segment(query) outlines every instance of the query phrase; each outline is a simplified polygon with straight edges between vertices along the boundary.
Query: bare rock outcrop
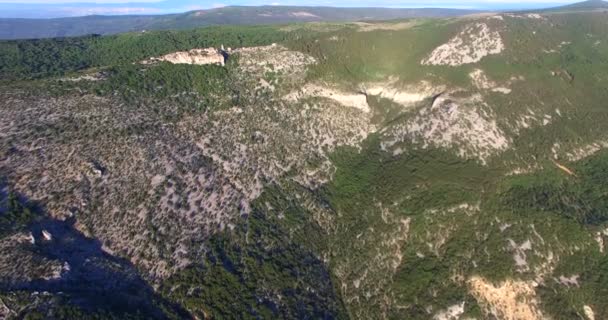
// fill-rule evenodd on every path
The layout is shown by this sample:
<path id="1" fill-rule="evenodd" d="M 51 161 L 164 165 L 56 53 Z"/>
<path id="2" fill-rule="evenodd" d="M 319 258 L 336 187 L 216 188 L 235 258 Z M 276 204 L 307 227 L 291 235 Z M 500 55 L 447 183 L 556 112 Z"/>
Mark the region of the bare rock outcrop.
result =
<path id="1" fill-rule="evenodd" d="M 214 64 L 224 66 L 225 64 L 225 57 L 222 51 L 215 48 L 199 48 L 195 49 L 192 49 L 188 51 L 180 51 L 171 53 L 158 57 L 153 57 L 141 63 L 147 64 L 164 61 L 174 64 L 186 64 L 201 65 Z"/>
<path id="2" fill-rule="evenodd" d="M 478 62 L 486 56 L 501 53 L 505 48 L 501 37 L 498 31 L 494 31 L 485 23 L 479 22 L 467 26 L 459 33 L 446 43 L 438 47 L 431 53 L 429 57 L 420 62 L 424 65 L 439 65 L 456 66 Z"/>
<path id="3" fill-rule="evenodd" d="M 403 153 L 401 143 L 408 142 L 419 148 L 425 149 L 431 147 L 453 149 L 460 157 L 476 159 L 481 163 L 486 163 L 487 159 L 498 152 L 506 150 L 510 144 L 510 140 L 498 126 L 492 111 L 477 94 L 469 97 L 459 98 L 446 94 L 436 98 L 432 105 L 424 107 L 415 115 L 403 122 L 388 128 L 383 132 L 383 140 L 382 145 L 383 149 L 392 151 L 393 155 Z"/>

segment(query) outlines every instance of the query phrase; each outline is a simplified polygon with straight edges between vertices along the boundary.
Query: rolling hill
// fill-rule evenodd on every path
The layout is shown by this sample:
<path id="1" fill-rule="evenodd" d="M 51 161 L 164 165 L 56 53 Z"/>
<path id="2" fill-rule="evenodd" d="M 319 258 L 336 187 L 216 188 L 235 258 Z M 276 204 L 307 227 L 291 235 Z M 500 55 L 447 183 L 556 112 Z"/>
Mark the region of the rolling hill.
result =
<path id="1" fill-rule="evenodd" d="M 77 36 L 89 34 L 113 34 L 118 33 L 151 30 L 167 30 L 186 29 L 206 26 L 223 25 L 282 24 L 300 22 L 324 22 L 331 21 L 335 22 L 372 20 L 384 20 L 427 17 L 446 17 L 467 15 L 477 12 L 473 10 L 439 9 L 349 8 L 262 6 L 260 7 L 226 7 L 214 9 L 193 11 L 181 14 L 128 16 L 93 16 L 47 19 L 18 19 L 0 18 L 0 39 L 20 39 L 62 37 Z"/>
<path id="2" fill-rule="evenodd" d="M 608 2 L 601 0 L 589 0 L 559 7 L 542 10 L 540 11 L 551 12 L 564 12 L 585 11 L 604 10 L 608 10 Z"/>
<path id="3" fill-rule="evenodd" d="M 459 319 L 592 320 L 608 318 L 608 107 L 608 20 L 601 10 L 575 10 L 568 12 L 512 12 L 455 17 L 356 22 L 318 22 L 256 26 L 226 26 L 48 39 L 0 41 L 0 319 Z"/>

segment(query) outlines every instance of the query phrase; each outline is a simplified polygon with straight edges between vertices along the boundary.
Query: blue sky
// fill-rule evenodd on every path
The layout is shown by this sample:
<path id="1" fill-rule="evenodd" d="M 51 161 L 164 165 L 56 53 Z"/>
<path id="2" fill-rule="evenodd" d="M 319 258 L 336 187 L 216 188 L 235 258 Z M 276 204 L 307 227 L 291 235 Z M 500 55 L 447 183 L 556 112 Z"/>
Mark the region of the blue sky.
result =
<path id="1" fill-rule="evenodd" d="M 569 0 L 491 0 L 487 1 L 465 0 L 449 0 L 431 1 L 409 0 L 266 0 L 170 0 L 166 1 L 146 0 L 21 0 L 0 0 L 0 17 L 45 18 L 99 14 L 109 15 L 116 14 L 157 14 L 183 12 L 193 10 L 215 8 L 230 5 L 292 5 L 315 6 L 364 7 L 374 6 L 379 7 L 398 7 L 409 8 L 432 7 L 495 10 L 508 9 L 506 10 L 548 7 L 577 2 Z"/>

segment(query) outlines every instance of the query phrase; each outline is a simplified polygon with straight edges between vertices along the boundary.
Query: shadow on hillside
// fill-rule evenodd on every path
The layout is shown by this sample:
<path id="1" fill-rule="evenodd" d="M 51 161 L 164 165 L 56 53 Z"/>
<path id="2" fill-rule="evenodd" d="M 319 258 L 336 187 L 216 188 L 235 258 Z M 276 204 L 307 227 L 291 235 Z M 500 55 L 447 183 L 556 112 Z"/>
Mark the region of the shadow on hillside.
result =
<path id="1" fill-rule="evenodd" d="M 73 227 L 74 219 L 63 221 L 51 219 L 45 216 L 41 207 L 37 207 L 27 202 L 28 207 L 36 211 L 40 218 L 30 224 L 26 229 L 30 231 L 35 239 L 35 243 L 31 245 L 24 245 L 24 250 L 30 250 L 35 254 L 48 259 L 58 261 L 65 266 L 60 278 L 48 280 L 40 279 L 29 282 L 13 283 L 0 283 L 0 288 L 5 291 L 18 290 L 33 292 L 47 292 L 60 295 L 65 298 L 70 305 L 74 305 L 91 312 L 100 311 L 109 312 L 115 315 L 137 314 L 146 318 L 153 318 L 160 319 L 167 318 L 167 311 L 181 318 L 190 318 L 189 314 L 181 308 L 163 299 L 140 277 L 135 268 L 128 260 L 110 255 L 102 250 L 100 241 L 86 237 Z M 7 197 L 7 191 L 0 185 L 0 197 Z M 44 237 L 43 230 L 47 237 L 50 233 L 50 241 Z M 7 208 L 0 208 L 1 213 Z M 20 202 L 24 203 L 25 199 L 21 198 Z M 0 203 L 7 203 L 1 199 Z"/>

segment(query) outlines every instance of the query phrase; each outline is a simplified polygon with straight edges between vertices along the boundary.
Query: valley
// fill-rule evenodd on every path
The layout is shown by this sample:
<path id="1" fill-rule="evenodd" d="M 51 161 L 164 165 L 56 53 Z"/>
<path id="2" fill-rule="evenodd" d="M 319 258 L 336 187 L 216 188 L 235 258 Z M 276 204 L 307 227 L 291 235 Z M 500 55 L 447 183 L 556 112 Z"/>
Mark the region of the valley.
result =
<path id="1" fill-rule="evenodd" d="M 608 317 L 608 257 L 604 249 L 608 233 L 608 134 L 606 130 L 608 89 L 608 21 L 602 7 L 591 10 L 520 12 L 441 18 L 421 18 L 376 22 L 322 22 L 259 26 L 217 26 L 197 29 L 51 39 L 0 41 L 0 318 L 13 319 L 208 319 L 603 319 Z"/>

